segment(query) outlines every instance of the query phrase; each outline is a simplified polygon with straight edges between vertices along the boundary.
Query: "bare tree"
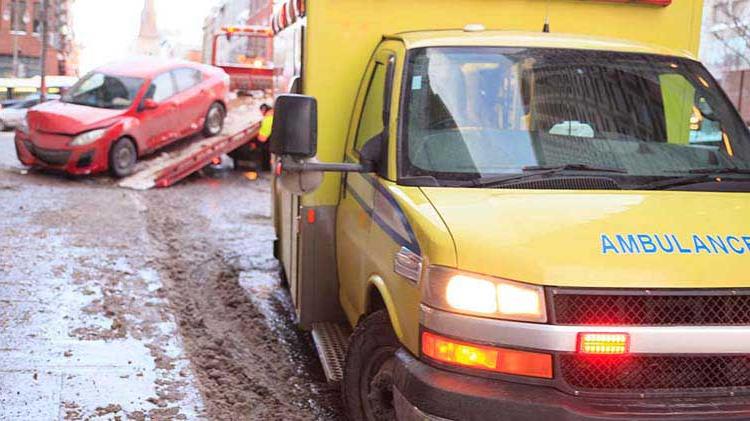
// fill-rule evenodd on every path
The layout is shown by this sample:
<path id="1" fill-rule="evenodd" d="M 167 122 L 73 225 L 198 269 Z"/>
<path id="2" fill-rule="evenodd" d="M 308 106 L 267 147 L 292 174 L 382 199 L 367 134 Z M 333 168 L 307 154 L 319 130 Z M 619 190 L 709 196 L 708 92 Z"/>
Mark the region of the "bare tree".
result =
<path id="1" fill-rule="evenodd" d="M 742 9 L 738 6 L 738 2 L 730 0 L 717 4 L 715 8 L 716 13 L 721 20 L 726 25 L 726 29 L 722 30 L 713 31 L 712 34 L 720 43 L 738 59 L 750 65 L 750 16 L 742 10 L 735 9 Z M 739 40 L 741 47 L 737 45 L 736 40 Z"/>

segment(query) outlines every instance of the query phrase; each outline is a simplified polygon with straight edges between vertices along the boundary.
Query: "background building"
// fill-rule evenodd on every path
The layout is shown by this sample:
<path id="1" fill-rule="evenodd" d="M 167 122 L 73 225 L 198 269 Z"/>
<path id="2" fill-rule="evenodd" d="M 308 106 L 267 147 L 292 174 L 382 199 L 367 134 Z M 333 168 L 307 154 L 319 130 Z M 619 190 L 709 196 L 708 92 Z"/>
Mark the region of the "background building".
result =
<path id="1" fill-rule="evenodd" d="M 42 20 L 42 0 L 0 0 L 0 77 L 27 77 L 39 75 L 41 71 L 40 67 Z M 47 54 L 46 71 L 48 75 L 77 75 L 77 55 L 74 43 L 71 21 L 70 4 L 73 0 L 48 0 L 49 49 Z M 16 65 L 14 70 L 14 49 L 16 53 Z"/>
<path id="2" fill-rule="evenodd" d="M 708 67 L 711 72 L 720 82 L 746 122 L 750 123 L 750 0 L 705 0 L 704 16 L 701 49 L 701 59 Z"/>

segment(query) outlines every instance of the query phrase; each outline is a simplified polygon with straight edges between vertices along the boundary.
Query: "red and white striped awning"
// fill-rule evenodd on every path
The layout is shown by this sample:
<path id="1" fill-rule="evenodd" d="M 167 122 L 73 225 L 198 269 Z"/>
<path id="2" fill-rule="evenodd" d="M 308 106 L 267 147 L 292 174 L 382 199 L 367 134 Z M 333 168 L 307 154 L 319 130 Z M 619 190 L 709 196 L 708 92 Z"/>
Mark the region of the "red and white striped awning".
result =
<path id="1" fill-rule="evenodd" d="M 292 25 L 299 19 L 304 17 L 306 13 L 305 0 L 289 0 L 282 4 L 282 5 L 274 14 L 271 21 L 271 26 L 274 32 L 277 33 Z"/>

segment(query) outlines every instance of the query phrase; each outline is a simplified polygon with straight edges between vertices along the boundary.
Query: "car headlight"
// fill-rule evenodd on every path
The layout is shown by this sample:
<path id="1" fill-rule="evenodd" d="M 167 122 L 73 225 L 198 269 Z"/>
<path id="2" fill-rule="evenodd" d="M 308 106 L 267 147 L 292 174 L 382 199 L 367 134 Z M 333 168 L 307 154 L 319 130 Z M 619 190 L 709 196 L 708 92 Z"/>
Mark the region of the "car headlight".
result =
<path id="1" fill-rule="evenodd" d="M 439 309 L 467 314 L 501 319 L 543 323 L 547 321 L 544 290 L 541 286 L 527 284 L 494 277 L 476 274 L 438 266 L 430 266 L 422 283 L 423 300 L 425 304 Z"/>
<path id="2" fill-rule="evenodd" d="M 92 130 L 81 134 L 75 137 L 70 144 L 72 146 L 81 146 L 90 144 L 96 141 L 102 137 L 106 131 L 106 129 L 99 129 L 95 130 Z"/>

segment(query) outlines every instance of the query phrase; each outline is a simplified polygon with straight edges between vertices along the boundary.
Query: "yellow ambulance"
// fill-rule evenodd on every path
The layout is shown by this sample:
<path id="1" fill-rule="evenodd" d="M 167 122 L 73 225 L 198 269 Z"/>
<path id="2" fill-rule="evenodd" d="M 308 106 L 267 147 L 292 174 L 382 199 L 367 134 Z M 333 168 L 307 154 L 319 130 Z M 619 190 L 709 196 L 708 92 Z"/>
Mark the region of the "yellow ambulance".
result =
<path id="1" fill-rule="evenodd" d="M 271 146 L 275 156 L 274 213 L 278 239 L 275 246 L 302 328 L 310 329 L 329 378 L 340 381 L 347 413 L 351 420 L 459 420 L 750 419 L 750 133 L 714 79 L 697 60 L 702 11 L 701 0 L 348 0 L 294 0 L 278 5 L 273 22 L 277 60 L 285 68 L 276 81 L 291 93 L 277 98 Z"/>

